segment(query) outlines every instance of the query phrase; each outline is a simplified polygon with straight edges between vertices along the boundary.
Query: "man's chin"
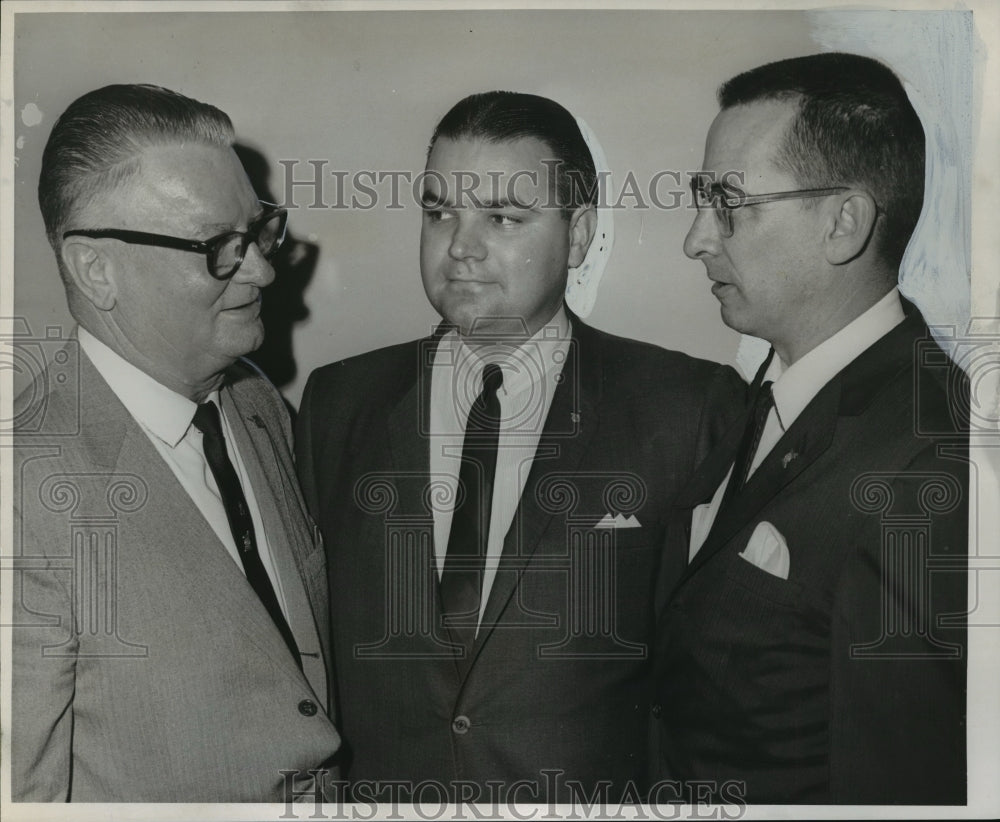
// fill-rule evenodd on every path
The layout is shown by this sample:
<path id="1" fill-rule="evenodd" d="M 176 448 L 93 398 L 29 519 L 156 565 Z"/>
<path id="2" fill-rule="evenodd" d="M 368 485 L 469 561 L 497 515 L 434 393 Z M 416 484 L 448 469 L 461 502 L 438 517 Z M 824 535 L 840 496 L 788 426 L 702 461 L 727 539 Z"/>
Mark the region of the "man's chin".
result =
<path id="1" fill-rule="evenodd" d="M 265 337 L 263 326 L 259 322 L 255 325 L 251 325 L 237 334 L 232 335 L 226 348 L 234 360 L 249 355 L 256 351 L 263 345 Z"/>
<path id="2" fill-rule="evenodd" d="M 749 330 L 750 325 L 746 317 L 732 306 L 724 302 L 720 306 L 720 313 L 723 323 L 730 328 L 735 331 L 742 334 L 752 334 L 753 332 Z"/>

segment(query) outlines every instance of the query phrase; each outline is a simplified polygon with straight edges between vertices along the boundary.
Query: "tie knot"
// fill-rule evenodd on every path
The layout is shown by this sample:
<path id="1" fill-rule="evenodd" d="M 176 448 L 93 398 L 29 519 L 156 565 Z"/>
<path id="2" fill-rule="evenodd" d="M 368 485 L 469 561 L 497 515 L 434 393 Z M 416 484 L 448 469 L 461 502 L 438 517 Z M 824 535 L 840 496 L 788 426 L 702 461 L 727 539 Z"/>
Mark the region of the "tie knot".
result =
<path id="1" fill-rule="evenodd" d="M 214 402 L 209 401 L 199 404 L 195 413 L 193 420 L 195 427 L 205 436 L 218 438 L 222 437 L 221 423 L 219 411 Z"/>
<path id="2" fill-rule="evenodd" d="M 466 428 L 466 436 L 474 436 L 484 432 L 492 435 L 499 429 L 500 403 L 497 393 L 503 382 L 503 375 L 500 366 L 491 363 L 484 366 L 482 375 L 483 385 L 480 393 L 471 406 Z"/>
<path id="3" fill-rule="evenodd" d="M 772 389 L 773 385 L 773 381 L 768 380 L 761 383 L 757 402 L 769 405 L 773 402 L 773 393 Z"/>
<path id="4" fill-rule="evenodd" d="M 482 377 L 483 383 L 483 393 L 488 395 L 495 394 L 503 384 L 503 373 L 501 367 L 494 363 L 489 363 L 484 366 Z"/>

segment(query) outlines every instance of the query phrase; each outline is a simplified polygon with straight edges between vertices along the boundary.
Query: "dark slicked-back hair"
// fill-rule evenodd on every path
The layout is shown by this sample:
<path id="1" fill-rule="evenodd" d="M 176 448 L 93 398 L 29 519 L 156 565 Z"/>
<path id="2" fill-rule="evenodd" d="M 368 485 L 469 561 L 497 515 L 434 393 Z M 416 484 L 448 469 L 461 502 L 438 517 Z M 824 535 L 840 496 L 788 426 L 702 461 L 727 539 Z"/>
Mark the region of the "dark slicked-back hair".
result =
<path id="1" fill-rule="evenodd" d="M 595 164 L 575 118 L 567 109 L 550 99 L 535 95 L 505 91 L 490 91 L 469 96 L 460 101 L 444 116 L 435 129 L 428 151 L 429 155 L 438 139 L 478 139 L 496 143 L 532 138 L 542 141 L 552 152 L 552 159 L 557 161 L 555 194 L 565 217 L 579 206 L 597 203 L 598 194 Z"/>
<path id="2" fill-rule="evenodd" d="M 899 79 L 889 68 L 874 59 L 846 53 L 827 53 L 773 62 L 740 74 L 721 86 L 717 96 L 722 109 L 765 100 L 798 101 L 798 113 L 774 161 L 794 176 L 804 189 L 851 184 L 866 190 L 876 199 L 882 219 L 876 224 L 875 247 L 884 261 L 897 268 L 918 220 L 923 201 L 925 160 L 924 131 Z"/>
<path id="3" fill-rule="evenodd" d="M 110 85 L 83 95 L 72 103 L 56 122 L 44 150 L 38 192 L 39 202 L 49 241 L 58 256 L 63 231 L 73 229 L 80 210 L 97 195 L 111 191 L 129 179 L 139 169 L 139 153 L 147 147 L 179 142 L 194 142 L 231 147 L 235 138 L 232 124 L 228 116 L 217 108 L 154 85 Z"/>

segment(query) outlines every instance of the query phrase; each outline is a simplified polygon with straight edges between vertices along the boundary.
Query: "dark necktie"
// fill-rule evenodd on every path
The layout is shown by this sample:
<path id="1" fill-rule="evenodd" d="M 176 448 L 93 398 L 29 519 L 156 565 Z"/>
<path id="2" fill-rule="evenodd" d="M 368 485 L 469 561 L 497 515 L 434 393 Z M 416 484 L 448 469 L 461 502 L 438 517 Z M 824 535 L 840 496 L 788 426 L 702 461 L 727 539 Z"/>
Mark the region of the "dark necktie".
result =
<path id="1" fill-rule="evenodd" d="M 747 480 L 755 453 L 759 445 L 769 412 L 774 404 L 771 381 L 764 381 L 757 391 L 734 462 L 732 473 L 720 507 L 720 511 L 742 489 Z"/>
<path id="2" fill-rule="evenodd" d="M 489 533 L 500 424 L 500 405 L 497 393 L 503 382 L 503 375 L 499 365 L 487 364 L 483 371 L 483 388 L 470 410 L 464 437 L 457 502 L 453 515 L 440 587 L 446 622 L 453 636 L 468 648 L 474 643 L 480 606 L 483 574 Z"/>
<path id="3" fill-rule="evenodd" d="M 243 564 L 246 577 L 271 616 L 300 668 L 301 661 L 295 640 L 282 612 L 258 551 L 252 519 L 247 502 L 234 467 L 228 456 L 218 408 L 212 401 L 199 404 L 193 420 L 195 427 L 202 433 L 204 453 L 216 481 L 238 552 Z"/>

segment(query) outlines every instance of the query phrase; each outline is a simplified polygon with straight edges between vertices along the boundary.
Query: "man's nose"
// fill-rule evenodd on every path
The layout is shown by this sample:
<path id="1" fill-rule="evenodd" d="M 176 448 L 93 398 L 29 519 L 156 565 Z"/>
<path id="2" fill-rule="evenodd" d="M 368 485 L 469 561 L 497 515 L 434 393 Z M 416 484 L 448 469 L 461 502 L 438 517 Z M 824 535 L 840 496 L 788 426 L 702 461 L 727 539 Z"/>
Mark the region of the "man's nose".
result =
<path id="1" fill-rule="evenodd" d="M 273 266 L 262 254 L 256 242 L 250 242 L 245 252 L 243 261 L 233 278 L 240 281 L 253 284 L 263 288 L 271 284 L 275 278 L 275 272 Z"/>
<path id="2" fill-rule="evenodd" d="M 475 212 L 469 211 L 458 215 L 454 222 L 454 226 L 449 247 L 449 255 L 456 260 L 464 260 L 468 259 L 481 260 L 486 257 L 486 246 L 482 236 L 483 227 Z"/>
<path id="3" fill-rule="evenodd" d="M 712 209 L 698 209 L 692 224 L 685 238 L 683 246 L 684 253 L 691 259 L 700 259 L 704 256 L 710 256 L 717 253 L 719 239 L 718 222 Z"/>

